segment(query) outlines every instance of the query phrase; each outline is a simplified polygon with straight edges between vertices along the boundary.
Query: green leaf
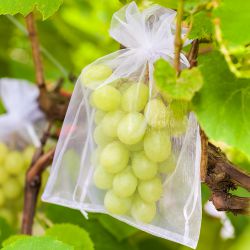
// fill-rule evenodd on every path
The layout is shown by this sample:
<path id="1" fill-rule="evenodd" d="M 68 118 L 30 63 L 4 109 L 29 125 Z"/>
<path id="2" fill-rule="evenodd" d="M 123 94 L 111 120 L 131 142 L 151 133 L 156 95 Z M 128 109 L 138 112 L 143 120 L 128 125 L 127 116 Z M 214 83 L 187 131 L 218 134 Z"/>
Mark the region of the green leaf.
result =
<path id="1" fill-rule="evenodd" d="M 210 15 L 211 15 L 211 13 L 207 11 L 202 11 L 195 14 L 193 15 L 192 26 L 192 27 L 189 33 L 189 38 L 192 39 L 209 39 L 210 41 L 213 31 L 213 26 Z"/>
<path id="2" fill-rule="evenodd" d="M 134 250 L 134 246 L 126 239 L 120 242 L 110 233 L 105 229 L 96 217 L 96 215 L 89 214 L 89 218 L 87 221 L 82 214 L 78 211 L 60 206 L 52 205 L 46 205 L 46 214 L 52 222 L 57 223 L 71 223 L 76 224 L 88 231 L 89 234 L 94 243 L 95 250 Z"/>
<path id="3" fill-rule="evenodd" d="M 0 1 L 0 15 L 3 14 L 7 14 L 14 15 L 18 13 L 20 13 L 25 16 L 31 12 L 35 9 L 36 9 L 42 13 L 43 19 L 45 19 L 49 17 L 55 13 L 63 2 L 63 0 L 3 0 L 5 1 Z"/>
<path id="4" fill-rule="evenodd" d="M 155 71 L 154 75 L 156 80 L 156 83 L 160 90 L 169 98 L 181 100 L 190 101 L 194 95 L 202 86 L 203 80 L 200 72 L 198 68 L 186 69 L 182 71 L 180 77 L 177 78 L 175 71 L 171 65 L 167 62 L 161 59 L 155 64 Z"/>
<path id="5" fill-rule="evenodd" d="M 9 225 L 10 224 L 7 224 L 6 220 L 0 217 L 0 245 L 1 245 L 3 241 L 7 239 L 13 232 L 13 231 Z"/>
<path id="6" fill-rule="evenodd" d="M 50 236 L 69 245 L 73 245 L 75 250 L 94 250 L 94 245 L 88 233 L 83 229 L 78 226 L 70 224 L 57 224 L 50 228 L 46 231 L 45 235 Z"/>
<path id="7" fill-rule="evenodd" d="M 133 235 L 137 232 L 139 231 L 139 230 L 120 221 L 108 215 L 102 214 L 97 214 L 96 217 L 105 229 L 109 232 L 119 241 L 123 240 Z"/>
<path id="8" fill-rule="evenodd" d="M 233 146 L 250 156 L 250 108 L 250 80 L 246 79 L 237 78 L 231 73 L 223 56 L 218 52 L 213 52 L 200 58 L 199 62 L 204 81 L 204 85 L 200 92 L 195 97 L 193 101 L 193 106 L 201 125 L 209 137 L 218 141 L 222 141 L 231 146 Z"/>
<path id="9" fill-rule="evenodd" d="M 247 45 L 250 41 L 250 32 L 247 32 L 249 29 L 250 17 L 249 12 L 250 14 L 250 1 L 242 0 L 234 1 L 236 0 L 221 0 L 219 7 L 214 10 L 214 16 L 219 19 L 219 21 L 223 39 L 226 40 L 228 45 L 230 46 Z M 241 32 L 245 30 L 246 32 Z"/>
<path id="10" fill-rule="evenodd" d="M 74 246 L 70 246 L 57 240 L 53 239 L 49 237 L 28 237 L 26 238 L 20 239 L 2 248 L 2 250 L 53 250 L 74 250 Z"/>
<path id="11" fill-rule="evenodd" d="M 20 239 L 23 239 L 31 236 L 27 235 L 20 235 L 16 234 L 18 235 L 13 235 L 8 238 L 7 239 L 3 241 L 2 246 L 4 247 L 11 244 L 16 241 Z"/>

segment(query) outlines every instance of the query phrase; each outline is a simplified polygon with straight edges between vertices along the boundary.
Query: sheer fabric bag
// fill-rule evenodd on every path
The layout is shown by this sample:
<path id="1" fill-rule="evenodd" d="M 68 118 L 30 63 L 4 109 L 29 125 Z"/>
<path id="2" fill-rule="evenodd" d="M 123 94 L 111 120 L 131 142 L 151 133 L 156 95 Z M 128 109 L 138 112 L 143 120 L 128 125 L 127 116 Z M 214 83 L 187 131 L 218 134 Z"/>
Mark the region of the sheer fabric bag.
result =
<path id="1" fill-rule="evenodd" d="M 40 129 L 45 123 L 44 115 L 39 108 L 37 100 L 39 95 L 39 91 L 37 87 L 25 80 L 14 79 L 8 78 L 0 78 L 0 99 L 6 111 L 4 114 L 0 115 L 0 141 L 2 141 L 11 144 L 15 147 L 26 145 L 32 145 L 36 147 L 40 147 L 40 138 L 39 140 Z"/>
<path id="2" fill-rule="evenodd" d="M 151 234 L 195 248 L 199 237 L 201 218 L 200 172 L 200 143 L 199 128 L 193 113 L 175 112 L 175 109 L 182 110 L 180 103 L 168 100 L 158 92 L 153 78 L 154 66 L 155 61 L 161 58 L 171 63 L 174 57 L 175 11 L 155 5 L 140 13 L 134 1 L 114 14 L 111 25 L 110 34 L 114 39 L 126 48 L 113 53 L 101 58 L 84 68 L 76 84 L 63 126 L 57 147 L 49 179 L 42 200 L 80 210 L 87 218 L 87 212 L 95 212 L 106 213 L 116 218 Z M 184 69 L 190 65 L 185 56 L 181 53 L 181 64 Z"/>

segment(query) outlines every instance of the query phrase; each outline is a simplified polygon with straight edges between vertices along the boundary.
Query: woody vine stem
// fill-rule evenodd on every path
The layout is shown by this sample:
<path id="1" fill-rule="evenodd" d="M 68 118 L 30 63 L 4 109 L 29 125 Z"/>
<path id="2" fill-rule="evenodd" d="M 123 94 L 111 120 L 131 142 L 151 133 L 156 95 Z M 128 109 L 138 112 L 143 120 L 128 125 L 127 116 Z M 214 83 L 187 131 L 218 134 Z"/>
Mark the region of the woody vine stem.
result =
<path id="1" fill-rule="evenodd" d="M 32 228 L 36 207 L 38 195 L 41 184 L 42 173 L 51 163 L 53 159 L 55 150 L 54 148 L 45 153 L 43 148 L 51 134 L 51 129 L 55 121 L 63 121 L 69 103 L 70 97 L 62 94 L 59 87 L 61 82 L 61 79 L 54 90 L 48 90 L 45 81 L 38 37 L 33 12 L 26 17 L 27 28 L 31 44 L 34 65 L 36 77 L 36 82 L 39 88 L 40 92 L 38 100 L 40 107 L 48 118 L 49 124 L 41 139 L 41 147 L 36 150 L 31 165 L 26 174 L 22 227 L 21 232 L 24 234 L 32 234 Z M 230 211 L 236 214 L 250 214 L 250 198 L 239 197 L 230 194 L 230 190 L 235 189 L 240 186 L 250 191 L 250 175 L 244 172 L 230 162 L 219 148 L 208 142 L 207 137 L 201 129 L 202 158 L 201 161 L 201 179 L 210 189 L 212 194 L 211 199 L 217 210 L 224 211 Z M 175 53 L 174 66 L 178 76 L 180 73 L 180 54 L 182 47 L 181 28 L 182 24 L 183 6 L 184 0 L 180 0 L 177 15 L 175 46 Z M 197 64 L 197 58 L 199 51 L 199 40 L 194 40 L 188 55 L 188 59 L 190 63 L 190 67 L 195 67 Z"/>

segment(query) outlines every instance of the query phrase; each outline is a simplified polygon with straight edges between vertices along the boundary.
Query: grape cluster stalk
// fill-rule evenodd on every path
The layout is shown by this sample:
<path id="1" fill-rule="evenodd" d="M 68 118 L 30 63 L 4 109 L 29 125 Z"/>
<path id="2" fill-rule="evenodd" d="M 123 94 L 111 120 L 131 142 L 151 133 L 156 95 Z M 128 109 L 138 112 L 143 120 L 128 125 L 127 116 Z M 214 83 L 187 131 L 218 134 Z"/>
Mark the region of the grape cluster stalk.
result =
<path id="1" fill-rule="evenodd" d="M 157 215 L 157 203 L 163 194 L 163 182 L 167 175 L 171 174 L 175 170 L 177 157 L 172 149 L 172 138 L 181 136 L 185 133 L 188 120 L 186 110 L 181 108 L 181 103 L 162 97 L 155 88 L 152 97 L 149 97 L 149 88 L 146 80 L 137 82 L 131 79 L 120 79 L 100 87 L 96 87 L 100 84 L 112 74 L 112 69 L 105 64 L 91 65 L 81 76 L 81 81 L 84 86 L 93 90 L 90 96 L 89 102 L 95 110 L 95 128 L 93 133 L 93 137 L 96 144 L 96 149 L 92 155 L 92 164 L 95 168 L 93 176 L 93 182 L 98 189 L 106 191 L 103 202 L 105 207 L 111 214 L 124 215 L 130 215 L 137 221 L 145 223 L 150 223 Z"/>

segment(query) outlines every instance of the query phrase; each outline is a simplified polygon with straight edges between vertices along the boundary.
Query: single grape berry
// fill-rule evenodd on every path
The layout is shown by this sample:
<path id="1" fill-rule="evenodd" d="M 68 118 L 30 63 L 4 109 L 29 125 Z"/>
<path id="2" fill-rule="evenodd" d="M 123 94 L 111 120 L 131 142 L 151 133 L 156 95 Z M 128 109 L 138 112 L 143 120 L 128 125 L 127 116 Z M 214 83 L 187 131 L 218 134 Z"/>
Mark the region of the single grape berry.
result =
<path id="1" fill-rule="evenodd" d="M 111 190 L 107 192 L 104 199 L 104 205 L 107 210 L 111 213 L 113 214 L 122 215 L 126 214 L 129 210 L 131 206 L 131 203 L 132 201 L 130 197 L 124 198 L 122 198 L 116 195 L 113 190 Z"/>
<path id="2" fill-rule="evenodd" d="M 163 102 L 159 99 L 154 99 L 150 101 L 147 103 L 144 113 L 147 121 L 150 126 L 154 128 L 159 129 L 166 127 L 168 125 L 169 121 L 170 112 L 169 111 Z"/>
<path id="3" fill-rule="evenodd" d="M 141 83 L 134 83 L 125 91 L 122 97 L 121 105 L 123 110 L 127 112 L 130 112 L 135 111 L 139 112 L 143 110 L 148 100 L 149 93 L 149 89 L 148 88 L 145 84 Z"/>
<path id="4" fill-rule="evenodd" d="M 155 162 L 161 162 L 167 159 L 169 156 L 171 152 L 171 144 L 170 137 L 167 131 L 165 130 L 156 130 L 152 129 L 148 131 L 147 132 L 144 139 L 144 150 L 147 157 L 151 160 Z"/>
<path id="5" fill-rule="evenodd" d="M 111 111 L 113 111 L 119 108 L 121 99 L 121 95 L 119 91 L 115 88 L 109 85 L 107 85 L 94 90 L 91 96 L 91 101 L 94 107 L 106 112 Z"/>
<path id="6" fill-rule="evenodd" d="M 102 64 L 97 64 L 99 65 L 91 65 L 84 70 L 81 75 L 81 81 L 84 86 L 91 88 L 93 88 L 97 86 L 107 79 L 112 73 L 112 69 L 106 65 Z"/>
<path id="7" fill-rule="evenodd" d="M 159 173 L 165 174 L 169 174 L 173 172 L 175 170 L 176 164 L 176 160 L 174 155 L 172 153 L 166 160 L 160 163 L 159 162 L 158 169 Z"/>
<path id="8" fill-rule="evenodd" d="M 8 180 L 9 176 L 6 170 L 6 169 L 1 166 L 0 167 L 0 185 L 4 185 Z"/>
<path id="9" fill-rule="evenodd" d="M 135 153 L 132 158 L 132 168 L 135 175 L 137 177 L 142 180 L 148 180 L 152 178 L 156 175 L 157 171 L 157 164 L 149 159 L 148 158 L 143 151 L 141 152 Z"/>
<path id="10" fill-rule="evenodd" d="M 119 110 L 116 111 L 108 112 L 104 117 L 101 123 L 101 127 L 103 131 L 107 136 L 112 137 L 112 138 L 117 137 L 117 131 L 119 123 L 124 116 L 124 112 L 123 112 Z"/>
<path id="11" fill-rule="evenodd" d="M 124 143 L 129 145 L 136 144 L 141 141 L 145 133 L 147 125 L 144 117 L 141 113 L 135 112 L 127 114 L 125 117 L 123 117 L 118 126 L 117 134 L 119 139 Z"/>
<path id="12" fill-rule="evenodd" d="M 148 180 L 144 181 L 140 181 L 139 185 L 138 186 L 138 192 L 140 196 L 145 202 L 149 202 L 150 203 L 158 201 L 162 195 L 163 189 L 162 183 L 160 178 L 156 177 L 155 178 Z"/>
<path id="13" fill-rule="evenodd" d="M 100 123 L 105 115 L 106 113 L 105 112 L 100 110 L 96 110 L 95 112 L 95 116 L 94 118 L 95 124 L 98 124 L 96 125 L 100 124 Z"/>
<path id="14" fill-rule="evenodd" d="M 134 194 L 135 191 L 137 186 L 137 179 L 133 173 L 131 169 L 131 167 L 129 167 L 127 168 L 121 172 L 115 175 L 113 182 L 113 190 L 117 196 L 118 195 L 120 197 L 128 197 Z"/>
<path id="15" fill-rule="evenodd" d="M 139 197 L 137 196 L 133 201 L 131 209 L 131 214 L 133 218 L 137 221 L 145 223 L 150 223 L 154 218 L 156 214 L 156 207 L 155 203 L 148 203 L 144 201 Z"/>
<path id="16" fill-rule="evenodd" d="M 4 194 L 7 199 L 11 199 L 12 200 L 18 198 L 18 197 L 21 193 L 22 189 L 20 184 L 17 179 L 11 178 L 8 182 L 7 181 L 3 187 L 2 186 Z"/>
<path id="17" fill-rule="evenodd" d="M 10 151 L 6 156 L 4 163 L 4 167 L 8 173 L 13 175 L 17 175 L 21 172 L 25 165 L 25 161 L 21 153 L 16 151 Z"/>
<path id="18" fill-rule="evenodd" d="M 110 137 L 105 134 L 103 130 L 101 125 L 98 125 L 95 129 L 93 134 L 94 140 L 97 145 L 102 147 L 113 141 L 113 138 Z"/>
<path id="19" fill-rule="evenodd" d="M 100 189 L 108 189 L 112 188 L 112 186 L 114 175 L 111 174 L 105 171 L 104 167 L 98 166 L 94 173 L 94 182 L 97 188 L 98 187 Z"/>
<path id="20" fill-rule="evenodd" d="M 4 161 L 7 154 L 8 154 L 8 150 L 7 146 L 3 143 L 0 143 L 0 164 L 3 164 Z"/>
<path id="21" fill-rule="evenodd" d="M 100 165 L 104 167 L 106 171 L 112 174 L 118 173 L 119 172 L 124 169 L 127 165 L 129 160 L 129 152 L 125 146 L 120 142 L 118 140 L 107 145 L 103 150 L 100 157 Z"/>

